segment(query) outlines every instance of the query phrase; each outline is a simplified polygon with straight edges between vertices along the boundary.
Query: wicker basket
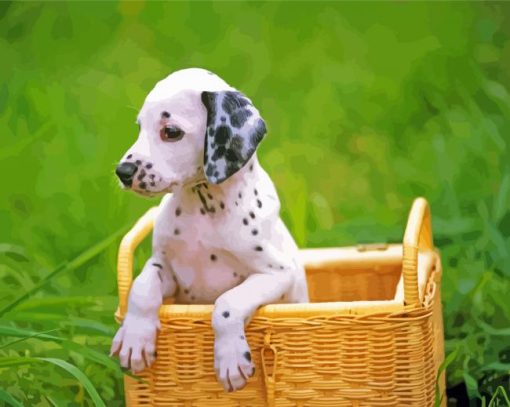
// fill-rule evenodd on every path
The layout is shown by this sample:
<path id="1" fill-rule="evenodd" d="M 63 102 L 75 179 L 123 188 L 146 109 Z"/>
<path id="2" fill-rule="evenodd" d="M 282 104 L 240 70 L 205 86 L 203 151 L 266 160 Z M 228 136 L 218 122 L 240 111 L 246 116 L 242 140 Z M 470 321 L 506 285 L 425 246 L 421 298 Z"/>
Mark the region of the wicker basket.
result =
<path id="1" fill-rule="evenodd" d="M 213 305 L 163 305 L 159 311 L 162 327 L 157 340 L 158 358 L 154 365 L 140 374 L 142 381 L 125 376 L 126 401 L 128 406 L 195 406 L 199 407 L 262 406 L 434 406 L 437 379 L 440 396 L 444 394 L 444 374 L 437 378 L 438 369 L 444 357 L 442 312 L 440 297 L 441 266 L 439 256 L 433 247 L 429 207 L 422 197 L 414 202 L 408 221 L 403 244 L 301 250 L 301 256 L 306 268 L 311 304 L 271 304 L 259 309 L 246 330 L 257 372 L 242 391 L 226 393 L 216 380 L 213 364 L 213 332 L 210 324 Z M 126 313 L 128 293 L 132 280 L 133 253 L 136 247 L 152 230 L 156 207 L 144 215 L 121 242 L 118 263 L 119 307 L 115 316 L 119 322 Z"/>

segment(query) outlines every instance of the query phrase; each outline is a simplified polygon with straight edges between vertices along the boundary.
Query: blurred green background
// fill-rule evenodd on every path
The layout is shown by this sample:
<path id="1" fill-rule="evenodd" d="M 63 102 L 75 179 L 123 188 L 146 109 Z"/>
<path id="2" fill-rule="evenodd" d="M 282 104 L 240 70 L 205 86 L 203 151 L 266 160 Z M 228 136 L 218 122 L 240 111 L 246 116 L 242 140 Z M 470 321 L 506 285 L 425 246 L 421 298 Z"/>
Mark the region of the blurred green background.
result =
<path id="1" fill-rule="evenodd" d="M 158 200 L 146 200 L 120 190 L 113 174 L 115 164 L 137 137 L 136 114 L 153 85 L 172 71 L 193 66 L 208 68 L 251 97 L 268 123 L 269 134 L 259 150 L 259 158 L 277 186 L 282 202 L 282 215 L 300 245 L 314 247 L 401 240 L 407 214 L 414 196 L 424 195 L 431 203 L 435 243 L 441 249 L 444 265 L 443 292 L 446 351 L 452 361 L 448 368 L 449 404 L 462 406 L 479 405 L 493 397 L 499 385 L 508 390 L 510 365 L 510 134 L 510 3 L 428 3 L 422 2 L 304 3 L 210 3 L 118 2 L 98 3 L 1 3 L 0 8 L 0 279 L 0 405 L 53 406 L 123 405 L 122 373 L 106 355 L 115 326 L 112 315 L 117 305 L 115 263 L 120 233 Z"/>

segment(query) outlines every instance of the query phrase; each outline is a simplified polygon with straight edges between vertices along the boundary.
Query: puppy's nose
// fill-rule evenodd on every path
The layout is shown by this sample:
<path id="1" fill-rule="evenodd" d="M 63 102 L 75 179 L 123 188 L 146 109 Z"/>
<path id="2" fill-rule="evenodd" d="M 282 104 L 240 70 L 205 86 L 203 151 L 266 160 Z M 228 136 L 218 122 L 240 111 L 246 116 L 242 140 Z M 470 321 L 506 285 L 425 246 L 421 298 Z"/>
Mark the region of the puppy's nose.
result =
<path id="1" fill-rule="evenodd" d="M 119 178 L 122 183 L 126 186 L 131 186 L 132 184 L 133 176 L 136 172 L 138 168 L 135 164 L 127 162 L 123 162 L 118 165 L 115 172 L 116 174 Z"/>

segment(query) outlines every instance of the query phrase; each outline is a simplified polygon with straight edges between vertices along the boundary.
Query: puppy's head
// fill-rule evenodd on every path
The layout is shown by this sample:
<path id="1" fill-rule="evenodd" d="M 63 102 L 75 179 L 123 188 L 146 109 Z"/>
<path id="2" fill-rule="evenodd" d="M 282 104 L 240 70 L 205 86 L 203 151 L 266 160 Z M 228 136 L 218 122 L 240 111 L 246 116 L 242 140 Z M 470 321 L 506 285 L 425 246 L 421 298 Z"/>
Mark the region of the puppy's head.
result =
<path id="1" fill-rule="evenodd" d="M 217 76 L 203 69 L 192 68 L 175 72 L 157 84 L 147 97 L 136 119 L 140 129 L 138 138 L 131 148 L 126 152 L 115 171 L 123 186 L 143 195 L 152 195 L 164 192 L 171 192 L 174 188 L 205 179 L 214 184 L 219 184 L 234 174 L 249 161 L 266 132 L 265 124 L 258 111 L 246 96 L 232 88 Z"/>

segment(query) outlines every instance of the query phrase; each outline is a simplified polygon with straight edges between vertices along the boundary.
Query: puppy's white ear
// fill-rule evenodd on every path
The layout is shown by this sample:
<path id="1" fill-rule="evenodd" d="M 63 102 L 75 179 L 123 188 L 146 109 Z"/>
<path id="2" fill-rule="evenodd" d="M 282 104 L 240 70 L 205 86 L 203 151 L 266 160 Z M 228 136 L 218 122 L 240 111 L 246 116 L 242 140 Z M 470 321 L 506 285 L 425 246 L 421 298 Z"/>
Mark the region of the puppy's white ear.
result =
<path id="1" fill-rule="evenodd" d="M 202 101 L 207 110 L 207 127 L 204 145 L 204 170 L 208 181 L 214 184 L 219 184 L 234 174 L 246 164 L 255 152 L 258 145 L 266 133 L 266 126 L 258 111 L 247 97 L 240 92 L 230 91 L 210 92 L 204 91 L 201 95 Z"/>

